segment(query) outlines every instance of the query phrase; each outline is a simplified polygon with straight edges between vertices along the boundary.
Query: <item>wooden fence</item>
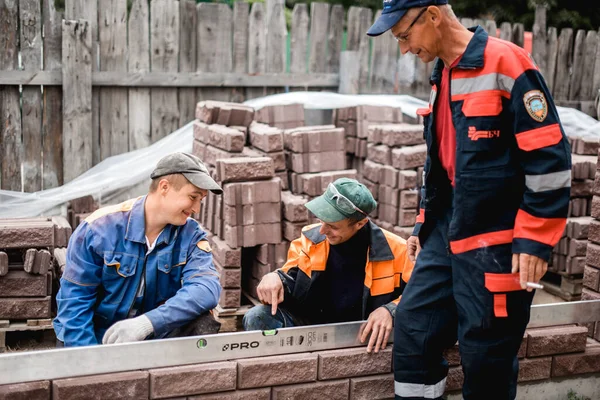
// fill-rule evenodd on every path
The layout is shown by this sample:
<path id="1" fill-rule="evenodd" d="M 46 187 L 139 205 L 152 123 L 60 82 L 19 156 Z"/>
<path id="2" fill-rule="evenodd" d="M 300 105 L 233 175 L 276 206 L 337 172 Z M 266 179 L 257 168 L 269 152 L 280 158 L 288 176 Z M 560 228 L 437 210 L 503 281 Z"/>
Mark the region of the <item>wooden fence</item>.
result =
<path id="1" fill-rule="evenodd" d="M 368 9 L 321 3 L 297 4 L 293 11 L 291 30 L 287 32 L 283 0 L 267 0 L 265 4 L 236 2 L 233 9 L 224 4 L 196 3 L 192 0 L 134 0 L 131 9 L 127 10 L 127 0 L 65 0 L 65 13 L 55 10 L 54 0 L 0 0 L 0 188 L 31 192 L 58 186 L 73 179 L 107 157 L 147 146 L 193 119 L 196 102 L 207 99 L 238 101 L 290 90 L 344 90 L 362 93 L 404 93 L 427 99 L 429 91 L 428 78 L 433 64 L 423 64 L 411 54 L 401 56 L 391 34 L 372 40 L 365 33 L 380 11 L 375 15 Z M 545 26 L 545 9 L 538 8 L 532 50 L 558 102 L 588 111 L 600 84 L 598 32 L 577 31 L 574 42 L 572 29 L 563 29 L 558 37 L 555 28 Z M 504 23 L 499 30 L 501 37 L 523 45 L 523 25 Z M 352 68 L 359 74 L 354 85 L 344 85 L 344 76 L 340 70 L 348 60 L 356 60 Z M 462 19 L 463 25 L 481 24 L 492 36 L 497 34 L 496 24 L 492 21 Z"/>

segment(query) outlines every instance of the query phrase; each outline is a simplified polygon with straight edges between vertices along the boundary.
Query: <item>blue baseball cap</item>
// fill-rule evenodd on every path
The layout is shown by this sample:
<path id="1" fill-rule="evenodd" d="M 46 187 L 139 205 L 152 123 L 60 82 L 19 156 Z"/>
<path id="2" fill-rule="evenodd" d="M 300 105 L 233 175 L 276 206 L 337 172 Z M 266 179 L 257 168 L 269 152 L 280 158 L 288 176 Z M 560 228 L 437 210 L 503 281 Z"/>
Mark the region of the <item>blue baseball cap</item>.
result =
<path id="1" fill-rule="evenodd" d="M 367 32 L 367 35 L 372 36 L 379 36 L 390 29 L 400 21 L 400 20 L 410 8 L 425 7 L 435 5 L 444 5 L 448 3 L 448 0 L 383 0 L 383 8 L 381 16 L 379 17 Z"/>

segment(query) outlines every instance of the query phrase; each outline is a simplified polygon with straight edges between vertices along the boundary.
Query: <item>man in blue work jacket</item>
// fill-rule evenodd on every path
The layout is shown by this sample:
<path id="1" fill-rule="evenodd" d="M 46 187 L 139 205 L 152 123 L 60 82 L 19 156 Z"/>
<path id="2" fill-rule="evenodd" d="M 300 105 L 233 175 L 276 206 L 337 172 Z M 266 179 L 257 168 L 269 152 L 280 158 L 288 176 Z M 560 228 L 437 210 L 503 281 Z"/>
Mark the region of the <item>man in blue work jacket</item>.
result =
<path id="1" fill-rule="evenodd" d="M 199 212 L 201 200 L 211 191 L 221 195 L 222 189 L 211 177 L 200 159 L 187 153 L 175 153 L 162 158 L 151 175 L 152 181 L 148 195 L 97 210 L 78 226 L 68 244 L 66 265 L 57 297 L 58 312 L 54 325 L 59 347 L 67 347 L 140 341 L 145 339 L 213 333 L 217 333 L 220 324 L 211 317 L 210 310 L 216 306 L 221 292 L 218 275 L 213 264 L 211 250 L 205 233 L 191 215 Z"/>
<path id="2" fill-rule="evenodd" d="M 481 27 L 468 29 L 462 26 L 445 0 L 384 0 L 382 15 L 368 31 L 367 35 L 376 36 L 390 30 L 403 54 L 410 52 L 426 63 L 436 60 L 430 82 L 432 86 L 428 107 L 416 112 L 424 117 L 424 138 L 428 142 L 419 216 L 412 236 L 408 239 L 409 256 L 417 257 L 415 267 L 396 311 L 394 337 L 395 399 L 442 399 L 449 365 L 442 356 L 443 349 L 458 341 L 464 378 L 463 399 L 515 399 L 518 373 L 517 353 L 529 318 L 534 287 L 544 274 L 553 248 L 563 234 L 569 205 L 571 170 L 570 149 L 550 93 L 538 68 L 525 50 L 512 43 L 492 37 Z"/>

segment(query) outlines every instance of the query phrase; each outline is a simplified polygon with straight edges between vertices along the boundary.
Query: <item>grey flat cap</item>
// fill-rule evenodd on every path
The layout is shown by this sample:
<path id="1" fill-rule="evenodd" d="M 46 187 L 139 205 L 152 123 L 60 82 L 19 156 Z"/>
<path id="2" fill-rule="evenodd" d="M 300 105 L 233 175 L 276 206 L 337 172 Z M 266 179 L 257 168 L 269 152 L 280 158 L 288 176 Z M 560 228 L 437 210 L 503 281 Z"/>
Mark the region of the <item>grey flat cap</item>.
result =
<path id="1" fill-rule="evenodd" d="M 199 188 L 209 190 L 216 194 L 222 194 L 223 190 L 210 175 L 206 167 L 199 158 L 189 153 L 178 152 L 167 155 L 160 160 L 151 175 L 152 179 L 167 175 L 180 173 L 186 177 L 190 183 Z"/>

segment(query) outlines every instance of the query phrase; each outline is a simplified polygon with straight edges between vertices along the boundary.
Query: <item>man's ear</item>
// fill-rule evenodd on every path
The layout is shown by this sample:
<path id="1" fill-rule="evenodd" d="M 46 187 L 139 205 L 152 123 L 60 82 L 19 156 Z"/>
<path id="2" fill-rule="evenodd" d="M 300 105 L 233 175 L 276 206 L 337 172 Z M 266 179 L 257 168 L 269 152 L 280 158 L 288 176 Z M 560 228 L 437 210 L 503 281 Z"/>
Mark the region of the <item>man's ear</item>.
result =
<path id="1" fill-rule="evenodd" d="M 164 195 L 170 190 L 171 186 L 170 182 L 166 179 L 161 179 L 159 182 L 158 186 L 158 190 L 162 196 L 163 195 Z"/>
<path id="2" fill-rule="evenodd" d="M 429 6 L 425 14 L 427 20 L 428 18 L 433 24 L 437 26 L 440 23 L 442 12 L 439 7 L 435 6 Z"/>
<path id="3" fill-rule="evenodd" d="M 363 220 L 357 222 L 357 230 L 359 230 L 363 228 L 368 222 L 369 220 L 368 218 L 364 218 Z"/>

